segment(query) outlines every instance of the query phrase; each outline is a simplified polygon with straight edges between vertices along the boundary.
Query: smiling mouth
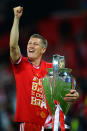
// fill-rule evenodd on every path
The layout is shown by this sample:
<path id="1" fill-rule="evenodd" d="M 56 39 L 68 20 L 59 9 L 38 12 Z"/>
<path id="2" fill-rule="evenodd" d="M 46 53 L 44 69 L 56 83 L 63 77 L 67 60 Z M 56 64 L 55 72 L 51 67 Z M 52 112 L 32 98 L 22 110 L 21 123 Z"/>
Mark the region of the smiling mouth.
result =
<path id="1" fill-rule="evenodd" d="M 31 49 L 30 48 L 29 53 L 34 53 L 35 51 Z"/>

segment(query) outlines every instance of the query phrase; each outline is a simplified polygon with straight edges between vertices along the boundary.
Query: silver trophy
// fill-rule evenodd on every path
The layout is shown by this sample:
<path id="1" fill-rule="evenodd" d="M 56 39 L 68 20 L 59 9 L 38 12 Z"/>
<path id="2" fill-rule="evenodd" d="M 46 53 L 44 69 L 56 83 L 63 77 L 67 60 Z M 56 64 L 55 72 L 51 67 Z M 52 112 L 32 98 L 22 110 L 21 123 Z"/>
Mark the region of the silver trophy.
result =
<path id="1" fill-rule="evenodd" d="M 56 108 L 54 102 L 54 100 L 58 101 L 60 106 L 62 109 L 65 115 L 67 114 L 65 113 L 67 113 L 69 109 L 71 104 L 70 103 L 66 103 L 66 101 L 64 99 L 65 95 L 69 93 L 71 89 L 75 89 L 76 83 L 75 79 L 71 74 L 72 69 L 68 68 L 65 68 L 65 60 L 64 56 L 61 56 L 57 54 L 53 55 L 53 57 L 52 64 L 53 62 L 53 68 L 48 68 L 48 73 L 43 79 L 43 84 L 46 96 L 48 103 L 49 106 L 53 115 L 54 115 Z"/>

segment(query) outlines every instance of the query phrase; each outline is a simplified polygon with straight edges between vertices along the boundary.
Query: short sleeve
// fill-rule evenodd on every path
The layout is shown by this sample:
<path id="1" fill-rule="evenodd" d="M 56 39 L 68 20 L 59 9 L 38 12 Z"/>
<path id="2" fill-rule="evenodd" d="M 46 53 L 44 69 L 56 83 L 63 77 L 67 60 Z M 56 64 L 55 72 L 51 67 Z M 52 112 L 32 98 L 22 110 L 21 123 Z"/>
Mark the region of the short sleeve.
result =
<path id="1" fill-rule="evenodd" d="M 21 63 L 22 59 L 23 56 L 21 55 L 18 60 L 14 63 L 13 62 L 11 57 L 10 55 L 10 60 L 12 64 L 17 65 Z"/>

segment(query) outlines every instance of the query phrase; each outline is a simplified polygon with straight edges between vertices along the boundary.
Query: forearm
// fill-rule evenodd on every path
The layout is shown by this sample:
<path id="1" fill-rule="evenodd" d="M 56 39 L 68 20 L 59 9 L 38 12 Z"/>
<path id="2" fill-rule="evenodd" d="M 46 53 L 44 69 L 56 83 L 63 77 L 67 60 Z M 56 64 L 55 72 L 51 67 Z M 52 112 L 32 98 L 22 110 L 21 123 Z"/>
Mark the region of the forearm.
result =
<path id="1" fill-rule="evenodd" d="M 19 19 L 15 17 L 14 16 L 14 20 L 13 24 L 10 35 L 10 48 L 17 48 L 19 39 Z"/>
<path id="2" fill-rule="evenodd" d="M 14 18 L 13 25 L 11 30 L 10 37 L 10 55 L 13 61 L 14 64 L 19 58 L 21 53 L 20 50 L 18 43 L 19 39 L 19 19 L 15 17 Z"/>
<path id="3" fill-rule="evenodd" d="M 22 16 L 23 8 L 24 7 L 19 6 L 14 8 L 13 7 L 14 13 L 14 19 L 13 24 L 10 35 L 10 55 L 14 63 L 18 60 L 21 54 L 20 49 L 18 45 L 19 37 L 19 25 L 20 17 Z"/>

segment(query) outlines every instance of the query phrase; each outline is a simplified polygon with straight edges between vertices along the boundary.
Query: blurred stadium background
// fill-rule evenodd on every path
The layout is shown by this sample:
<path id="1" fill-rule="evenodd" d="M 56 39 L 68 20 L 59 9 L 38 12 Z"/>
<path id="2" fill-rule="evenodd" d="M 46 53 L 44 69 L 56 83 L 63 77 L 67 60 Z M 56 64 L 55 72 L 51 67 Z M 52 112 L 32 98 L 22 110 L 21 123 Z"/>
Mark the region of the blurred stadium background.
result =
<path id="1" fill-rule="evenodd" d="M 20 5 L 24 7 L 24 10 L 23 15 L 20 22 L 20 37 L 19 44 L 21 48 L 21 52 L 26 56 L 26 48 L 28 40 L 30 35 L 34 33 L 38 33 L 44 36 L 48 41 L 48 48 L 43 58 L 44 59 L 50 62 L 51 62 L 53 53 L 54 54 L 58 54 L 66 56 L 65 57 L 66 63 L 66 67 L 72 68 L 73 69 L 72 74 L 76 77 L 77 81 L 78 89 L 80 96 L 79 100 L 74 103 L 71 107 L 69 111 L 70 122 L 71 128 L 72 126 L 71 131 L 87 131 L 87 0 L 60 0 L 62 1 L 56 0 L 49 1 L 41 0 L 43 1 L 15 0 L 0 0 L 0 131 L 18 131 L 17 124 L 13 123 L 14 119 L 14 115 L 16 106 L 15 80 L 14 79 L 10 61 L 9 56 L 9 37 L 11 28 L 13 21 L 13 7 Z"/>

